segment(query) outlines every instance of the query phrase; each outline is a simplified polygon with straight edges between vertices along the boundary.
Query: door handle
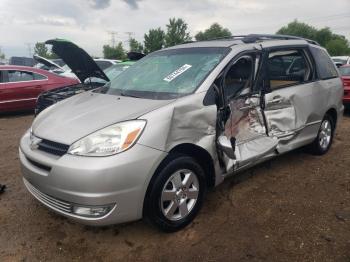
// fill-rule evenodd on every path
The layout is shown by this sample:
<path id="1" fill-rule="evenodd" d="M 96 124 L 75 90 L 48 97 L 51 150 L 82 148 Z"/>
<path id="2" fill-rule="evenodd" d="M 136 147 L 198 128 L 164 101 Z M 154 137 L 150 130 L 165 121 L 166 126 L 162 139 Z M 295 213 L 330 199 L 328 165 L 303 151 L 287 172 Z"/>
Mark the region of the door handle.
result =
<path id="1" fill-rule="evenodd" d="M 269 100 L 269 104 L 277 104 L 281 102 L 282 102 L 282 97 L 274 97 L 270 102 Z"/>
<path id="2" fill-rule="evenodd" d="M 250 110 L 255 108 L 255 106 L 253 105 L 246 105 L 248 106 L 244 106 L 238 109 L 241 111 L 245 111 Z"/>

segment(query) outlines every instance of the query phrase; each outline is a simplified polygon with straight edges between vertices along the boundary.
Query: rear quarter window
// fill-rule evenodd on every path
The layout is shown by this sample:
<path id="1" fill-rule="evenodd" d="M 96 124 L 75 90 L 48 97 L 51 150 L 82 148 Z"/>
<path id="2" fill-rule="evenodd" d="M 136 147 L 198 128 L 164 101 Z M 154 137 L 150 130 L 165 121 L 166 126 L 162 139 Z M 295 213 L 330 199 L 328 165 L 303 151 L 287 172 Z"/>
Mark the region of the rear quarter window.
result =
<path id="1" fill-rule="evenodd" d="M 34 73 L 34 79 L 37 80 L 45 80 L 48 78 L 45 76 L 40 74 Z"/>
<path id="2" fill-rule="evenodd" d="M 324 49 L 312 47 L 310 49 L 315 61 L 318 77 L 321 79 L 326 79 L 335 78 L 339 76 L 336 67 L 327 52 Z"/>

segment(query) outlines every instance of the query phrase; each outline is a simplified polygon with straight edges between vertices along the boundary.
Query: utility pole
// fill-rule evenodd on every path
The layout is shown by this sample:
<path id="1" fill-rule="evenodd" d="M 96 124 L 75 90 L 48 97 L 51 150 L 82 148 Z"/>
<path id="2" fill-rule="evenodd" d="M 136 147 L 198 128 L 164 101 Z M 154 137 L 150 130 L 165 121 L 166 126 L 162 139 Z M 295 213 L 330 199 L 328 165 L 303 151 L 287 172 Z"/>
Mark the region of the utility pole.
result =
<path id="1" fill-rule="evenodd" d="M 30 58 L 31 56 L 32 58 L 33 54 L 32 49 L 33 51 L 32 47 L 32 43 L 25 43 L 25 44 L 27 47 L 28 53 Z"/>
<path id="2" fill-rule="evenodd" d="M 134 32 L 126 32 L 124 33 L 128 35 L 128 41 L 130 42 L 131 37 L 134 35 Z"/>
<path id="3" fill-rule="evenodd" d="M 134 32 L 126 32 L 124 33 L 128 35 L 128 37 L 127 41 L 129 48 L 130 46 L 131 39 L 134 34 Z"/>
<path id="4" fill-rule="evenodd" d="M 108 31 L 106 32 L 110 35 L 111 39 L 111 43 L 113 48 L 115 47 L 116 43 L 116 37 L 118 33 L 117 31 Z"/>

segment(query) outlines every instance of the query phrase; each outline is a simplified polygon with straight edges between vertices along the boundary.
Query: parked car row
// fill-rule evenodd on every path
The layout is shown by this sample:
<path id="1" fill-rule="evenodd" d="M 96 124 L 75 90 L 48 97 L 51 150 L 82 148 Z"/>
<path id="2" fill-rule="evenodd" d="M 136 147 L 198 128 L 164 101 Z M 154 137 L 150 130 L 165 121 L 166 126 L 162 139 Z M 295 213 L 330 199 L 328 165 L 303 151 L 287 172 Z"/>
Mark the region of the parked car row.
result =
<path id="1" fill-rule="evenodd" d="M 195 218 L 204 202 L 207 189 L 219 185 L 225 178 L 262 162 L 303 146 L 308 146 L 313 154 L 322 155 L 328 152 L 344 109 L 342 102 L 344 91 L 343 84 L 338 71 L 326 50 L 313 41 L 295 37 L 279 35 L 248 35 L 212 41 L 194 42 L 168 48 L 151 53 L 110 81 L 106 74 L 87 58 L 81 63 L 72 60 L 70 66 L 82 82 L 87 78 L 93 76 L 109 81 L 106 85 L 63 100 L 38 114 L 29 130 L 25 133 L 20 142 L 19 154 L 25 186 L 36 199 L 55 212 L 72 219 L 89 225 L 107 225 L 131 221 L 143 218 L 164 231 L 173 232 L 186 226 Z M 53 46 L 53 50 L 68 64 L 70 58 L 79 54 L 72 43 L 60 40 L 48 41 Z M 83 72 L 82 63 L 88 66 Z"/>
<path id="2" fill-rule="evenodd" d="M 65 77 L 48 71 L 32 67 L 20 66 L 14 66 L 7 65 L 3 66 L 0 66 L 0 112 L 6 112 L 24 110 L 33 110 L 35 107 L 37 98 L 42 92 L 66 86 L 78 85 L 79 81 L 77 79 Z"/>
<path id="3" fill-rule="evenodd" d="M 31 110 L 35 109 L 35 113 L 37 114 L 52 104 L 79 93 L 96 88 L 105 84 L 115 77 L 121 72 L 133 64 L 135 60 L 122 62 L 118 60 L 98 59 L 93 59 L 82 49 L 70 41 L 56 39 L 47 41 L 47 44 L 51 44 L 53 52 L 60 57 L 60 59 L 50 60 L 35 55 L 34 58 L 38 63 L 38 67 L 0 66 L 0 112 L 5 112 L 23 110 Z M 105 68 L 106 74 L 101 68 Z"/>
<path id="4" fill-rule="evenodd" d="M 350 107 L 350 64 L 342 66 L 339 68 L 340 74 L 341 74 L 344 87 L 344 94 L 343 101 L 344 105 L 348 108 Z"/>

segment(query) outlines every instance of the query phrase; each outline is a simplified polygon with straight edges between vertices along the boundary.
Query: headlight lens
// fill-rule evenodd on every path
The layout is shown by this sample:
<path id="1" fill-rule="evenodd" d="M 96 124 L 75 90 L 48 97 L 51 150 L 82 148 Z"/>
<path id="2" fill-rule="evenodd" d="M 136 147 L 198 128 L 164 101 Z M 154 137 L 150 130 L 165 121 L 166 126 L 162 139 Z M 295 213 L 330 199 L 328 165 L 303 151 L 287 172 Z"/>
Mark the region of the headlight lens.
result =
<path id="1" fill-rule="evenodd" d="M 132 120 L 115 124 L 95 132 L 79 140 L 70 146 L 68 153 L 70 154 L 84 156 L 108 156 L 116 154 L 124 151 L 132 147 L 140 135 L 146 124 L 146 120 Z"/>

